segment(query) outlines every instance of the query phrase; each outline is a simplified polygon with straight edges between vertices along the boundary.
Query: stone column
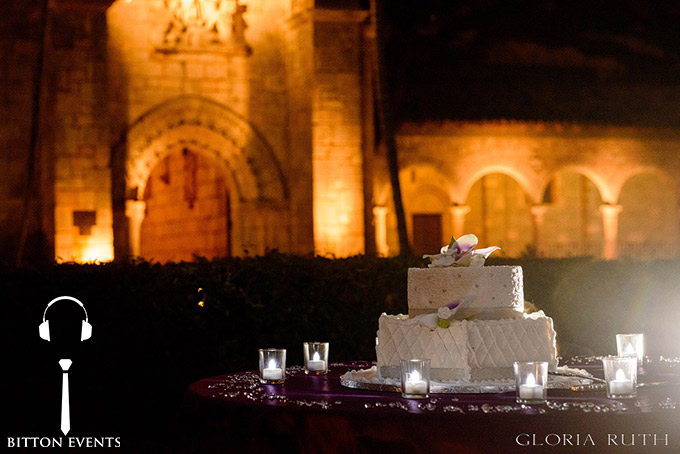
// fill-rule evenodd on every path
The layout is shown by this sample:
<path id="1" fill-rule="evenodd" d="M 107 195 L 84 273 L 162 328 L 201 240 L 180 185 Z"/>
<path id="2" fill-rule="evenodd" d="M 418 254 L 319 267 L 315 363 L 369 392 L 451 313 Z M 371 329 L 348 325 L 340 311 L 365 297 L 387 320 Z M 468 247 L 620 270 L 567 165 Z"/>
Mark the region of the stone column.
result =
<path id="1" fill-rule="evenodd" d="M 361 82 L 362 78 L 361 31 L 368 12 L 337 11 L 318 8 L 314 10 L 312 39 L 313 51 L 310 68 L 313 72 L 309 85 L 301 88 L 311 92 L 311 116 L 312 138 L 313 210 L 315 251 L 320 254 L 342 257 L 363 253 L 365 249 L 363 155 L 362 130 L 363 126 Z"/>
<path id="2" fill-rule="evenodd" d="M 142 200 L 126 200 L 126 208 L 125 212 L 129 223 L 129 252 L 132 257 L 141 257 L 141 228 L 145 215 L 146 203 Z"/>
<path id="3" fill-rule="evenodd" d="M 540 204 L 538 205 L 533 205 L 530 209 L 532 216 L 532 239 L 536 254 L 537 257 L 544 257 L 543 243 L 542 240 L 544 215 L 548 207 L 545 205 Z"/>
<path id="4" fill-rule="evenodd" d="M 613 260 L 618 258 L 617 241 L 618 243 L 618 215 L 622 209 L 622 205 L 604 204 L 599 207 L 602 214 L 603 222 L 604 239 L 603 258 L 607 260 Z"/>
<path id="5" fill-rule="evenodd" d="M 374 221 L 375 235 L 376 247 L 378 255 L 384 257 L 388 256 L 389 252 L 389 247 L 387 241 L 387 220 L 386 220 L 388 208 L 383 206 L 374 206 L 373 209 Z"/>
<path id="6" fill-rule="evenodd" d="M 465 216 L 471 211 L 471 207 L 467 205 L 451 205 L 450 210 L 452 221 L 452 234 L 457 238 L 463 236 L 466 232 L 464 231 L 465 225 Z"/>

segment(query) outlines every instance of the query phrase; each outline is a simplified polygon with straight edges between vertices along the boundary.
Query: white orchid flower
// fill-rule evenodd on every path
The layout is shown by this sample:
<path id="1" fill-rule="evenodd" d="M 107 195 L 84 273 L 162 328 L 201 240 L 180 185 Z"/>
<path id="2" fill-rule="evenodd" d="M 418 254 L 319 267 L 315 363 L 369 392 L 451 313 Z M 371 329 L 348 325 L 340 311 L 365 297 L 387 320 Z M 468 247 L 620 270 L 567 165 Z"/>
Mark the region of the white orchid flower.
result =
<path id="1" fill-rule="evenodd" d="M 455 312 L 450 309 L 450 308 L 446 306 L 443 306 L 438 309 L 437 314 L 438 318 L 441 319 L 449 319 Z"/>
<path id="2" fill-rule="evenodd" d="M 478 238 L 472 234 L 467 234 L 462 236 L 457 241 L 453 236 L 449 245 L 441 248 L 440 254 L 432 255 L 424 255 L 423 257 L 431 260 L 430 267 L 465 266 L 482 267 L 489 255 L 500 248 L 496 246 L 489 247 L 477 250 L 473 249 L 478 245 Z"/>

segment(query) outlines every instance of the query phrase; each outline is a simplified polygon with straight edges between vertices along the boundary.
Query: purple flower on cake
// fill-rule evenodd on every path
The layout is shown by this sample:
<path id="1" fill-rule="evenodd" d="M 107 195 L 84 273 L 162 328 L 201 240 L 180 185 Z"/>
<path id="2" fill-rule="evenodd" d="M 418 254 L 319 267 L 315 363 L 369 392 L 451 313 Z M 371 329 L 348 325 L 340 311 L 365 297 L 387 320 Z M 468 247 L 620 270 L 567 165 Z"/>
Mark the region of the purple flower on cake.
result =
<path id="1" fill-rule="evenodd" d="M 418 319 L 420 325 L 425 326 L 432 330 L 436 329 L 437 327 L 447 329 L 451 324 L 451 320 L 458 308 L 462 303 L 464 301 L 456 300 L 439 308 L 436 313 L 423 314 L 414 318 Z"/>
<path id="2" fill-rule="evenodd" d="M 458 308 L 462 302 L 461 300 L 455 300 L 450 303 L 439 308 L 437 312 L 437 325 L 441 328 L 447 328 L 451 325 L 451 320 L 455 314 Z"/>
<path id="3" fill-rule="evenodd" d="M 439 308 L 437 312 L 438 318 L 447 320 L 451 318 L 455 313 L 460 303 L 458 300 L 453 302 Z"/>
<path id="4" fill-rule="evenodd" d="M 427 266 L 432 267 L 464 266 L 479 267 L 483 266 L 486 259 L 492 253 L 501 248 L 495 246 L 474 250 L 478 243 L 478 238 L 472 234 L 462 235 L 457 241 L 453 235 L 451 241 L 448 245 L 441 248 L 440 254 L 432 255 L 424 255 L 423 258 L 429 258 L 432 262 Z"/>
<path id="5" fill-rule="evenodd" d="M 438 318 L 443 319 L 447 319 L 452 315 L 452 311 L 446 306 L 444 306 L 439 308 L 437 312 Z"/>

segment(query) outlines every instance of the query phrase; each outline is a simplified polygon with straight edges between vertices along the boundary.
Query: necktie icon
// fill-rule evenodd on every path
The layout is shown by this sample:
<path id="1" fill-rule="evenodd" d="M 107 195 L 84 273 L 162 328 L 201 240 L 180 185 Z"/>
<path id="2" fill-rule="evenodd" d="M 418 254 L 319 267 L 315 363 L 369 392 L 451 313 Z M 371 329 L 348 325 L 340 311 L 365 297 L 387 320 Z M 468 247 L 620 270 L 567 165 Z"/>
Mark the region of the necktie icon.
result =
<path id="1" fill-rule="evenodd" d="M 70 416 L 69 391 L 68 370 L 73 362 L 69 359 L 63 359 L 58 362 L 63 371 L 62 378 L 62 391 L 61 414 L 61 429 L 64 435 L 67 435 L 70 429 Z"/>

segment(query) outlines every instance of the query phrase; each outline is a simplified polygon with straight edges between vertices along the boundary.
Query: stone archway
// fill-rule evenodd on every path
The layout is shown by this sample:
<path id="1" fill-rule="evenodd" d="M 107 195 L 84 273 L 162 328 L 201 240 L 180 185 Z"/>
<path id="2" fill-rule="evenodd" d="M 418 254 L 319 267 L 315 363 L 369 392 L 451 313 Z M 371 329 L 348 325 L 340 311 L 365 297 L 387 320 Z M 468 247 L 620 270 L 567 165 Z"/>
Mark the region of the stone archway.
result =
<path id="1" fill-rule="evenodd" d="M 437 253 L 443 244 L 448 243 L 450 236 L 456 233 L 451 230 L 452 222 L 450 215 L 451 202 L 448 177 L 433 163 L 425 161 L 408 165 L 400 171 L 400 180 L 409 241 L 413 250 L 417 255 Z"/>
<path id="2" fill-rule="evenodd" d="M 617 205 L 604 202 L 601 186 L 586 172 L 580 169 L 566 167 L 553 174 L 545 187 L 541 204 L 536 207 L 541 209 L 541 223 L 539 235 L 541 236 L 541 254 L 550 257 L 584 256 L 605 257 L 616 255 L 615 247 L 616 236 L 614 223 L 619 209 Z"/>
<path id="3" fill-rule="evenodd" d="M 618 244 L 619 256 L 623 257 L 641 259 L 665 259 L 672 258 L 677 256 L 679 241 L 678 222 L 678 201 L 677 188 L 669 175 L 662 171 L 652 168 L 642 168 L 628 178 L 621 189 L 618 202 L 621 207 L 621 211 L 619 215 Z"/>
<path id="4" fill-rule="evenodd" d="M 500 255 L 515 257 L 531 252 L 535 246 L 532 242 L 532 202 L 525 189 L 516 179 L 506 173 L 492 172 L 479 175 L 477 180 L 471 186 L 467 195 L 465 206 L 470 208 L 465 216 L 465 226 L 467 233 L 473 233 L 479 237 L 480 247 L 497 246 L 501 247 Z"/>
<path id="5" fill-rule="evenodd" d="M 221 163 L 225 172 L 228 185 L 232 190 L 232 208 L 233 228 L 232 233 L 233 254 L 262 253 L 269 248 L 285 248 L 287 226 L 282 222 L 288 198 L 288 190 L 277 158 L 265 138 L 247 121 L 225 106 L 206 98 L 195 96 L 186 96 L 166 101 L 144 114 L 131 125 L 120 144 L 114 151 L 114 165 L 125 178 L 113 178 L 125 190 L 114 191 L 114 205 L 119 212 L 114 218 L 120 225 L 114 225 L 114 231 L 119 235 L 128 234 L 127 241 L 116 240 L 116 256 L 140 256 L 141 229 L 146 207 L 144 195 L 151 172 L 162 160 L 177 150 L 188 149 Z M 123 201 L 115 202 L 116 192 Z"/>
<path id="6" fill-rule="evenodd" d="M 213 258 L 231 256 L 232 213 L 230 193 L 234 190 L 228 182 L 226 165 L 212 158 L 186 147 L 171 152 L 151 172 L 143 197 L 145 211 L 140 234 L 140 256 L 147 260 L 162 262 L 190 261 L 197 257 Z"/>

